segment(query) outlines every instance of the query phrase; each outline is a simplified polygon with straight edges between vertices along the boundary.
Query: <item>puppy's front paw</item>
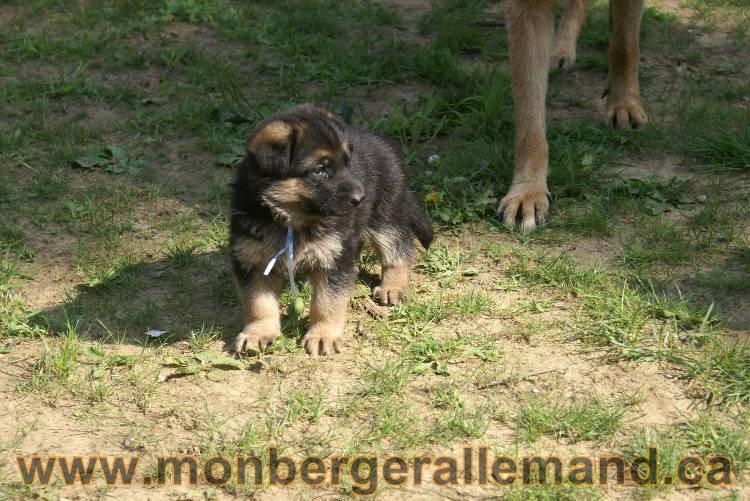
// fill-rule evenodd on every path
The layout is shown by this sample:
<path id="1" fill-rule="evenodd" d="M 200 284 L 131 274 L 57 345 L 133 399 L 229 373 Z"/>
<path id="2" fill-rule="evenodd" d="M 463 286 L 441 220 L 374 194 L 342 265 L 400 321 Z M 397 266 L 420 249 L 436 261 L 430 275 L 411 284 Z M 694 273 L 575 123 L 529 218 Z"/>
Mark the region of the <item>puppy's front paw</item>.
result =
<path id="1" fill-rule="evenodd" d="M 322 326 L 312 326 L 302 340 L 302 345 L 310 355 L 316 356 L 319 355 L 330 355 L 342 352 L 342 335 L 339 333 L 334 333 Z"/>
<path id="2" fill-rule="evenodd" d="M 373 290 L 373 296 L 380 305 L 387 306 L 395 306 L 400 302 L 400 298 L 404 291 L 402 288 L 390 287 L 386 285 L 381 286 L 376 286 Z"/>
<path id="3" fill-rule="evenodd" d="M 235 346 L 235 351 L 240 354 L 246 351 L 263 352 L 276 338 L 280 333 L 279 329 L 269 325 L 264 322 L 255 322 L 247 324 L 243 331 L 237 336 Z"/>

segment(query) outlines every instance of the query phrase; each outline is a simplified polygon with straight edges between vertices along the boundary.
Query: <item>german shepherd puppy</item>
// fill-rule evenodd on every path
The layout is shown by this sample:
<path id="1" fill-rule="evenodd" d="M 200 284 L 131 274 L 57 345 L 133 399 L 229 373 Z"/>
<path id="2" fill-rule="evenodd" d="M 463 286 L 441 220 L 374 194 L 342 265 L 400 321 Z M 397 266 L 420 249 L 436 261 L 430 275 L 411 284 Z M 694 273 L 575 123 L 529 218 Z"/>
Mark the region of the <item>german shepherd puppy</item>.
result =
<path id="1" fill-rule="evenodd" d="M 406 286 L 414 253 L 413 235 L 427 249 L 433 238 L 431 223 L 408 189 L 398 147 L 386 139 L 368 131 L 352 127 L 324 109 L 306 103 L 267 118 L 250 137 L 245 158 L 240 164 L 232 187 L 230 245 L 234 274 L 247 323 L 236 339 L 236 351 L 263 351 L 280 333 L 279 291 L 288 280 L 286 266 L 281 262 L 265 277 L 264 270 L 271 257 L 285 245 L 289 228 L 292 232 L 294 244 L 294 270 L 307 275 L 313 289 L 309 328 L 301 343 L 311 355 L 340 353 L 347 309 L 356 274 L 356 263 L 366 238 L 372 242 L 382 264 L 381 282 L 372 293 L 381 305 L 396 305 Z"/>

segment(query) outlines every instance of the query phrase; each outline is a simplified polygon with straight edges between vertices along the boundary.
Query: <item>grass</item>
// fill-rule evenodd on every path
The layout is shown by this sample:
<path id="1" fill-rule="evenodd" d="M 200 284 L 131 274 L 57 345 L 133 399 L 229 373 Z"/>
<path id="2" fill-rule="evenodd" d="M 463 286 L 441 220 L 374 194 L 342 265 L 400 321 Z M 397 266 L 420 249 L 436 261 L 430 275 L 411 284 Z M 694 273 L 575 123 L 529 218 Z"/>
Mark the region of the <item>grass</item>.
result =
<path id="1" fill-rule="evenodd" d="M 528 236 L 500 228 L 494 212 L 511 179 L 513 167 L 513 113 L 505 36 L 493 3 L 483 0 L 436 0 L 418 13 L 374 2 L 308 0 L 256 2 L 179 0 L 86 2 L 35 0 L 4 2 L 0 38 L 0 161 L 0 374 L 5 398 L 36 409 L 35 426 L 0 419 L 1 447 L 18 452 L 45 441 L 40 430 L 60 429 L 80 451 L 91 445 L 75 442 L 83 428 L 94 440 L 146 458 L 188 450 L 202 456 L 259 453 L 272 444 L 289 454 L 437 455 L 478 443 L 519 456 L 570 447 L 596 455 L 604 449 L 638 455 L 655 443 L 667 468 L 682 454 L 731 455 L 738 473 L 748 469 L 747 410 L 750 403 L 747 327 L 750 131 L 746 64 L 748 15 L 737 0 L 685 1 L 677 14 L 657 2 L 645 10 L 641 83 L 651 122 L 646 131 L 619 133 L 600 126 L 597 103 L 606 79 L 609 31 L 606 1 L 594 0 L 579 45 L 577 69 L 571 74 L 552 73 L 548 99 L 549 187 L 555 198 L 549 225 Z M 324 360 L 309 359 L 298 344 L 305 325 L 286 321 L 272 352 L 242 361 L 242 370 L 203 371 L 177 378 L 167 359 L 195 361 L 206 353 L 228 351 L 243 321 L 227 261 L 227 187 L 249 131 L 268 114 L 304 100 L 318 102 L 400 144 L 410 183 L 438 229 L 435 245 L 417 258 L 406 302 L 381 317 L 366 309 L 361 294 L 351 301 L 344 355 Z M 511 499 L 596 499 L 608 493 L 565 484 L 489 489 L 481 493 Z M 656 395 L 640 393 L 645 366 L 657 383 L 694 403 L 683 417 L 647 405 Z M 8 498 L 66 495 L 58 485 L 32 491 L 19 485 L 0 459 L 0 492 Z M 543 373 L 554 363 L 623 376 L 582 382 L 565 372 Z M 360 262 L 363 291 L 379 269 L 368 252 Z M 640 428 L 641 415 L 667 424 L 657 430 Z M 224 489 L 229 496 L 254 493 L 232 484 Z M 151 329 L 169 331 L 157 340 L 144 336 Z M 634 495 L 662 495 L 664 485 Z M 310 288 L 300 283 L 303 300 L 310 305 Z M 352 493 L 349 479 L 333 495 Z"/>
<path id="2" fill-rule="evenodd" d="M 622 402 L 606 402 L 598 397 L 589 398 L 582 401 L 569 402 L 566 398 L 544 398 L 533 398 L 523 403 L 518 411 L 515 421 L 524 439 L 528 442 L 533 443 L 541 437 L 550 435 L 559 438 L 567 438 L 575 440 L 587 440 L 608 441 L 620 430 L 622 419 L 628 409 L 628 405 Z"/>

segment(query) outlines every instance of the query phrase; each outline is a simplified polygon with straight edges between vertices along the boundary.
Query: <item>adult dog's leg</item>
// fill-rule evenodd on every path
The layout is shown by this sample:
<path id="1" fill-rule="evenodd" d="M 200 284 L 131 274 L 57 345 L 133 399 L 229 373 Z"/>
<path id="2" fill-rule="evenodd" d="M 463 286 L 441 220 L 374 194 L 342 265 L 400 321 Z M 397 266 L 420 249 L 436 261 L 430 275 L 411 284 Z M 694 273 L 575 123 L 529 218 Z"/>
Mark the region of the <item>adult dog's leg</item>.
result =
<path id="1" fill-rule="evenodd" d="M 565 11 L 558 24 L 555 35 L 555 39 L 550 59 L 550 70 L 561 68 L 565 70 L 570 70 L 574 65 L 576 58 L 576 45 L 586 14 L 586 8 L 587 0 L 568 0 L 568 4 Z"/>
<path id="2" fill-rule="evenodd" d="M 612 25 L 612 37 L 609 54 L 609 63 L 607 115 L 608 122 L 617 129 L 624 129 L 629 127 L 638 128 L 643 126 L 647 120 L 642 104 L 639 87 L 639 42 L 640 26 L 644 0 L 610 0 L 610 13 Z"/>
<path id="3" fill-rule="evenodd" d="M 506 225 L 518 225 L 522 231 L 532 230 L 546 221 L 551 198 L 547 190 L 548 146 L 545 135 L 545 103 L 550 49 L 554 27 L 553 8 L 555 0 L 508 0 L 507 13 L 512 85 L 515 114 L 515 154 L 513 179 L 507 195 L 499 202 L 498 215 Z"/>

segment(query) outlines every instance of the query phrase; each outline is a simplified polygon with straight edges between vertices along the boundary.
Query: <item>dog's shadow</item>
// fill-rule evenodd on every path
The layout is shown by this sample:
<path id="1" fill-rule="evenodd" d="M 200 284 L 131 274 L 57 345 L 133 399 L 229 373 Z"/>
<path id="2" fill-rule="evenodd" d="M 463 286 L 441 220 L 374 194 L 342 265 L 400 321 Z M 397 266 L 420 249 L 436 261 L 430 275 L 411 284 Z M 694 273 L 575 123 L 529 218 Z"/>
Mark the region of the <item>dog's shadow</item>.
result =
<path id="1" fill-rule="evenodd" d="M 31 317 L 32 324 L 54 334 L 63 334 L 73 328 L 85 340 L 104 343 L 142 345 L 167 345 L 182 340 L 223 340 L 226 351 L 233 352 L 234 339 L 244 325 L 243 313 L 238 300 L 228 256 L 224 250 L 195 254 L 188 254 L 166 257 L 156 261 L 136 261 L 116 266 L 99 279 L 77 286 L 61 304 L 37 311 Z M 286 290 L 282 293 L 282 332 L 290 342 L 299 343 L 306 329 L 308 317 L 295 318 L 287 312 L 288 294 Z M 379 279 L 369 255 L 365 253 L 360 261 L 357 286 L 371 289 L 378 284 Z M 309 287 L 297 276 L 300 292 L 309 303 Z M 166 331 L 155 337 L 146 334 L 150 331 Z"/>
<path id="2" fill-rule="evenodd" d="M 198 254 L 185 254 L 163 258 L 157 261 L 138 261 L 116 266 L 99 279 L 80 285 L 59 305 L 35 312 L 31 319 L 34 324 L 52 333 L 67 332 L 72 326 L 84 339 L 108 343 L 145 344 L 153 343 L 168 344 L 193 337 L 228 339 L 234 336 L 242 327 L 242 317 L 227 255 L 219 250 Z M 146 331 L 167 331 L 157 337 L 148 336 Z"/>

